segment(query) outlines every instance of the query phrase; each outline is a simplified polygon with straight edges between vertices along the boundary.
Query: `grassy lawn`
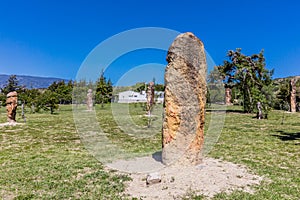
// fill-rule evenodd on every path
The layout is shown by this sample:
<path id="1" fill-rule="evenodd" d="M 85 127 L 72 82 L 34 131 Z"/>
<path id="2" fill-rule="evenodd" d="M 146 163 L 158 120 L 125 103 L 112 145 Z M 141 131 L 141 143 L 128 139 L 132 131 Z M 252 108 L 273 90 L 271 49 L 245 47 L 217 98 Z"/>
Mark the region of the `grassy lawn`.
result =
<path id="1" fill-rule="evenodd" d="M 71 106 L 61 106 L 59 111 L 53 116 L 46 112 L 33 114 L 27 113 L 27 124 L 11 127 L 0 127 L 0 196 L 4 199 L 114 199 L 131 198 L 123 195 L 124 185 L 130 178 L 112 171 L 105 171 L 103 165 L 88 152 L 89 148 L 84 147 L 83 143 L 87 144 L 83 137 L 76 132 Z M 270 113 L 268 120 L 259 120 L 253 119 L 251 114 L 242 114 L 239 107 L 230 107 L 226 115 L 225 124 L 218 142 L 210 152 L 209 156 L 240 164 L 246 165 L 251 171 L 266 178 L 262 185 L 256 187 L 256 192 L 252 194 L 241 192 L 235 192 L 229 195 L 220 193 L 214 199 L 300 199 L 300 113 L 291 114 L 274 111 Z M 144 116 L 145 112 L 140 105 L 117 105 L 113 108 L 118 115 L 118 119 L 114 119 L 111 113 L 111 108 L 108 104 L 103 108 L 96 105 L 96 116 L 101 129 L 105 135 L 105 140 L 118 147 L 121 151 L 131 155 L 141 155 L 158 151 L 161 145 L 160 124 L 161 115 L 160 108 L 154 111 L 151 128 L 147 129 L 148 118 Z M 1 107 L 0 112 L 0 122 L 6 122 L 5 108 Z M 207 119 L 211 118 L 211 113 L 207 111 Z M 137 124 L 138 130 L 134 128 L 131 124 Z M 128 112 L 132 122 L 128 123 Z M 18 114 L 18 121 L 23 121 Z M 203 197 L 194 197 L 195 200 Z"/>
<path id="2" fill-rule="evenodd" d="M 236 163 L 245 165 L 255 173 L 270 180 L 257 187 L 257 192 L 252 195 L 241 192 L 235 192 L 231 195 L 220 194 L 214 199 L 291 199 L 300 199 L 300 113 L 284 113 L 281 111 L 272 111 L 268 120 L 261 120 L 253 119 L 251 114 L 242 114 L 234 110 L 231 112 L 227 113 L 225 125 L 218 143 L 215 146 L 213 150 L 210 154 L 211 157 L 219 158 Z"/>

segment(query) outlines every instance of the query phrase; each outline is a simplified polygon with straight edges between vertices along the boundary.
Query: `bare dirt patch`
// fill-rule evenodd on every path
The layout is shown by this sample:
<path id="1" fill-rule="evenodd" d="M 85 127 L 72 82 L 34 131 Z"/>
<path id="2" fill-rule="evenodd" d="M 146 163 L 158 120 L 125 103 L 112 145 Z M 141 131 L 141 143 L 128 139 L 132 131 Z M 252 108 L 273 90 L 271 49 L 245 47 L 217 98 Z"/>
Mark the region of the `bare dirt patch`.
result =
<path id="1" fill-rule="evenodd" d="M 195 166 L 186 166 L 172 165 L 167 167 L 162 165 L 162 163 L 150 156 L 129 160 L 123 160 L 117 161 L 108 165 L 111 168 L 127 171 L 131 170 L 135 172 L 130 174 L 132 181 L 128 183 L 125 193 L 133 197 L 144 199 L 180 199 L 188 194 L 188 193 L 193 192 L 194 194 L 207 196 L 208 198 L 212 197 L 218 193 L 224 192 L 229 193 L 235 190 L 242 190 L 246 192 L 253 193 L 252 186 L 260 183 L 263 179 L 262 177 L 252 174 L 243 166 L 220 160 L 211 158 L 205 158 L 202 164 Z M 146 185 L 146 181 L 147 173 L 143 172 L 138 172 L 137 170 L 144 168 L 148 171 L 150 170 L 147 166 L 155 167 L 161 176 L 161 183 L 150 185 Z"/>
<path id="2" fill-rule="evenodd" d="M 11 126 L 23 125 L 24 123 L 10 122 L 6 122 L 4 123 L 0 123 L 0 127 Z"/>

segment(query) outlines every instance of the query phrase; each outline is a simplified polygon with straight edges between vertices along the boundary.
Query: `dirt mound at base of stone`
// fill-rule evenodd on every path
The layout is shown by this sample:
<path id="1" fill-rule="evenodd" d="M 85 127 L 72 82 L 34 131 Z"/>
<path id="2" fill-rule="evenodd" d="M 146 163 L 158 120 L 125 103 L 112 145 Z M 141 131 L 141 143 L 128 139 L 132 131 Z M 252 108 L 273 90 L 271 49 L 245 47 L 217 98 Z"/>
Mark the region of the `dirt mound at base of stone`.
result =
<path id="1" fill-rule="evenodd" d="M 264 179 L 262 177 L 249 173 L 247 169 L 243 166 L 211 158 L 205 158 L 202 164 L 195 166 L 186 167 L 175 165 L 163 168 L 159 171 L 158 171 L 161 176 L 161 182 L 153 185 L 146 185 L 146 180 L 147 174 L 143 173 L 138 173 L 130 174 L 132 181 L 128 183 L 125 193 L 131 195 L 129 196 L 145 199 L 180 199 L 185 196 L 190 192 L 200 195 L 204 195 L 208 197 L 212 197 L 218 193 L 224 192 L 229 193 L 235 190 L 242 190 L 246 192 L 252 193 L 254 192 L 251 186 L 258 184 Z M 140 162 L 128 161 L 131 165 L 145 165 L 146 156 L 141 164 Z M 149 157 L 150 162 L 154 161 Z M 123 165 L 125 161 L 119 163 Z"/>
<path id="2" fill-rule="evenodd" d="M 24 123 L 11 122 L 7 122 L 5 123 L 0 123 L 0 127 L 11 126 L 23 125 Z"/>

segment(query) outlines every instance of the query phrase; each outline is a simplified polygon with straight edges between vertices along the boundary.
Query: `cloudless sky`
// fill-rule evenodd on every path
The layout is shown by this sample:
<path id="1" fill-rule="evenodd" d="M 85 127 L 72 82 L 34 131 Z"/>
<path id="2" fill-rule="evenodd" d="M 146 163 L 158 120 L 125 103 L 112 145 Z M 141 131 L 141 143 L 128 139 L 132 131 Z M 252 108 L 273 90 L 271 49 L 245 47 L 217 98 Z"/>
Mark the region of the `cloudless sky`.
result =
<path id="1" fill-rule="evenodd" d="M 67 79 L 74 79 L 82 63 L 86 57 L 99 43 L 112 36 L 126 30 L 143 27 L 160 27 L 172 29 L 181 32 L 192 32 L 202 40 L 207 51 L 217 65 L 222 64 L 228 50 L 239 48 L 246 54 L 254 54 L 264 49 L 268 69 L 275 69 L 274 77 L 283 77 L 295 75 L 300 75 L 300 3 L 296 0 L 287 1 L 277 0 L 268 1 L 254 0 L 208 0 L 204 1 L 200 0 L 189 1 L 175 0 L 170 1 L 156 0 L 149 1 L 145 0 L 45 0 L 8 1 L 0 0 L 0 74 L 16 74 L 66 78 Z M 149 51 L 147 57 L 141 53 L 123 60 L 112 70 L 107 74 L 115 83 L 118 78 L 114 77 L 114 73 L 128 70 L 136 65 L 151 63 L 165 63 L 166 52 L 153 52 Z"/>

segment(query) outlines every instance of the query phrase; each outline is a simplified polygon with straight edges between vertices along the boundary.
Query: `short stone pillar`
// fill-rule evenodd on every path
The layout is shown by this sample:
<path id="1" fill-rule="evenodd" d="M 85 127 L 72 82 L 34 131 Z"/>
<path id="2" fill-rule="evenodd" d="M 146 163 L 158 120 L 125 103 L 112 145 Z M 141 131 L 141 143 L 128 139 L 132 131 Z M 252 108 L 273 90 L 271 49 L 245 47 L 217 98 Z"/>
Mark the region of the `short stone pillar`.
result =
<path id="1" fill-rule="evenodd" d="M 15 91 L 11 92 L 10 91 L 7 95 L 6 104 L 7 115 L 7 119 L 9 123 L 16 123 L 16 118 L 17 102 L 17 92 Z"/>
<path id="2" fill-rule="evenodd" d="M 296 112 L 296 79 L 291 79 L 290 84 L 290 112 Z"/>
<path id="3" fill-rule="evenodd" d="M 261 102 L 257 102 L 257 111 L 258 109 L 257 114 L 257 119 L 262 119 L 263 118 L 262 107 Z"/>
<path id="4" fill-rule="evenodd" d="M 231 98 L 232 100 L 232 95 L 231 92 L 232 94 L 232 89 L 229 87 L 225 87 L 225 105 L 232 105 Z"/>
<path id="5" fill-rule="evenodd" d="M 92 111 L 93 107 L 93 96 L 92 89 L 88 89 L 87 98 L 86 102 L 87 108 L 88 111 Z"/>
<path id="6" fill-rule="evenodd" d="M 154 82 L 150 82 L 148 85 L 146 94 L 147 102 L 146 108 L 148 116 L 149 115 L 151 115 L 151 111 L 154 103 Z"/>
<path id="7" fill-rule="evenodd" d="M 167 56 L 168 65 L 167 65 L 165 73 L 165 101 L 164 116 L 162 134 L 162 160 L 164 164 L 169 165 L 174 163 L 178 163 L 182 165 L 192 165 L 200 163 L 202 160 L 201 150 L 204 143 L 204 128 L 205 116 L 206 94 L 206 76 L 207 68 L 205 52 L 203 43 L 192 33 L 185 33 L 179 35 L 172 44 L 169 49 Z"/>

